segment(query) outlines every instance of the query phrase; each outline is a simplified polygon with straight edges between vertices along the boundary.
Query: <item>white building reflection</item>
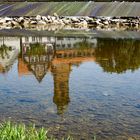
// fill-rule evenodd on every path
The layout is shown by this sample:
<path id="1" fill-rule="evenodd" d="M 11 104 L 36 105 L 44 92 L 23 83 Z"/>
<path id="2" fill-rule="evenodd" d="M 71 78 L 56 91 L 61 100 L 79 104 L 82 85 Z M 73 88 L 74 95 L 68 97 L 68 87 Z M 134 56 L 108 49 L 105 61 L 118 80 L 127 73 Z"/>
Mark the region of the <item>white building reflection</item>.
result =
<path id="1" fill-rule="evenodd" d="M 27 62 L 39 62 L 39 59 L 45 62 L 45 60 L 50 59 L 52 58 L 48 58 L 48 53 L 43 56 L 41 56 L 38 58 L 34 56 L 30 57 L 30 61 L 26 56 L 26 51 L 28 50 L 29 52 L 30 48 L 30 45 L 33 44 L 39 43 L 40 44 L 45 45 L 45 51 L 51 50 L 50 49 L 50 48 L 54 50 L 52 51 L 57 51 L 56 56 L 57 57 L 62 57 L 66 55 L 69 55 L 66 57 L 73 55 L 74 58 L 75 54 L 71 54 L 70 51 L 66 54 L 67 53 L 61 53 L 60 50 L 71 50 L 76 47 L 78 43 L 86 39 L 80 38 L 74 38 L 68 37 L 70 38 L 56 37 L 32 37 L 28 36 L 30 37 L 0 37 L 0 66 L 1 72 L 8 71 L 10 67 L 14 62 L 16 58 L 17 58 L 19 53 L 23 53 L 21 54 L 24 55 L 24 60 Z M 96 48 L 97 40 L 93 38 L 87 38 L 86 41 L 93 45 Z M 36 68 L 32 66 L 32 70 Z M 63 56 L 60 56 L 61 55 Z"/>

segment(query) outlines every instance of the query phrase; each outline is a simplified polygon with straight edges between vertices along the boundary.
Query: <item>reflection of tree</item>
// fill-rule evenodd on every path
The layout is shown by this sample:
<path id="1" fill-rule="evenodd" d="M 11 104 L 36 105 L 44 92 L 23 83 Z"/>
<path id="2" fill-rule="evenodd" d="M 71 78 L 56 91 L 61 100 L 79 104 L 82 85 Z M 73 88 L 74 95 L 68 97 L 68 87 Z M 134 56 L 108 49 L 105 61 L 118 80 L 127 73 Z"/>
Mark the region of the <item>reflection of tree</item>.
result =
<path id="1" fill-rule="evenodd" d="M 9 59 L 10 57 L 9 52 L 13 51 L 12 50 L 12 47 L 8 46 L 4 44 L 4 36 L 3 38 L 3 43 L 0 47 L 0 57 L 1 61 L 4 61 L 4 59 Z M 8 71 L 9 71 L 10 67 L 10 64 L 9 66 L 5 65 L 7 66 L 2 66 L 0 63 L 0 72 L 4 73 Z"/>
<path id="2" fill-rule="evenodd" d="M 76 43 L 75 44 L 75 49 L 82 50 L 86 50 L 84 49 L 88 50 L 93 48 L 93 44 L 87 41 L 86 37 L 83 41 Z"/>
<path id="3" fill-rule="evenodd" d="M 104 71 L 113 73 L 111 72 L 121 73 L 126 71 L 127 70 L 131 70 L 133 71 L 139 68 L 140 66 L 140 42 L 136 40 L 117 40 L 103 39 L 99 39 L 98 42 L 98 47 L 97 47 L 95 52 L 96 56 L 96 60 L 104 70 Z"/>
<path id="4" fill-rule="evenodd" d="M 0 46 L 0 55 L 2 59 L 6 59 L 5 58 L 9 59 L 9 55 L 8 52 L 13 50 L 12 49 L 12 48 L 7 46 L 4 44 Z"/>
<path id="5" fill-rule="evenodd" d="M 27 48 L 26 54 L 29 55 L 33 55 L 31 56 L 36 55 L 38 56 L 46 54 L 45 45 L 44 44 L 36 43 L 34 44 L 30 44 L 30 46 L 31 47 Z"/>

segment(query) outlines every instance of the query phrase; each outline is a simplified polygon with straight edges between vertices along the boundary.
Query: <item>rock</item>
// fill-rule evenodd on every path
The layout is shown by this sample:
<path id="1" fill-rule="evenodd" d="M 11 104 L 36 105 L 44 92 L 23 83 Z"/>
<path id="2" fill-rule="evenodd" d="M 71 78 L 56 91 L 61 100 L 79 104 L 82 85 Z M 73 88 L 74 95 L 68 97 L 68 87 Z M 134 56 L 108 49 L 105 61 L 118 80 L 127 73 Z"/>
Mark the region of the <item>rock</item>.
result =
<path id="1" fill-rule="evenodd" d="M 49 21 L 51 18 L 51 16 L 48 15 L 47 18 Z"/>
<path id="2" fill-rule="evenodd" d="M 101 26 L 105 26 L 104 25 L 101 21 L 101 19 L 99 19 L 96 21 L 97 25 Z"/>
<path id="3" fill-rule="evenodd" d="M 28 28 L 29 22 L 25 20 L 22 26 L 26 28 L 27 26 Z"/>
<path id="4" fill-rule="evenodd" d="M 76 17 L 72 17 L 71 20 L 73 22 L 78 22 L 76 23 L 80 22 L 78 18 Z"/>
<path id="5" fill-rule="evenodd" d="M 46 22 L 42 20 L 41 20 L 37 22 L 39 23 L 38 24 L 42 25 L 46 25 Z"/>
<path id="6" fill-rule="evenodd" d="M 82 27 L 87 28 L 88 26 L 87 20 L 86 22 L 85 20 L 81 22 L 78 24 Z"/>
<path id="7" fill-rule="evenodd" d="M 55 14 L 54 12 L 53 16 L 57 18 L 58 20 L 59 18 L 59 17 L 56 12 Z"/>
<path id="8" fill-rule="evenodd" d="M 61 23 L 57 20 L 53 20 L 53 24 L 57 24 L 56 25 Z"/>
<path id="9" fill-rule="evenodd" d="M 63 23 L 67 25 L 71 23 L 71 21 L 66 19 L 62 19 Z"/>
<path id="10" fill-rule="evenodd" d="M 22 17 L 21 17 L 16 20 L 19 22 L 24 22 L 24 18 Z"/>
<path id="11" fill-rule="evenodd" d="M 47 20 L 46 23 L 50 23 L 48 24 L 52 23 L 52 20 Z"/>
<path id="12" fill-rule="evenodd" d="M 14 26 L 19 26 L 19 23 L 15 21 L 12 21 L 11 24 L 14 28 Z"/>
<path id="13" fill-rule="evenodd" d="M 41 20 L 43 18 L 39 15 L 37 15 L 36 18 L 36 20 Z"/>
<path id="14" fill-rule="evenodd" d="M 0 19 L 0 24 L 2 24 L 6 23 L 6 20 L 4 19 Z"/>
<path id="15" fill-rule="evenodd" d="M 62 25 L 64 25 L 64 24 L 63 20 L 59 19 L 59 23 Z"/>
<path id="16" fill-rule="evenodd" d="M 51 20 L 53 21 L 57 19 L 56 18 L 55 16 L 51 16 Z"/>
<path id="17" fill-rule="evenodd" d="M 93 21 L 93 18 L 91 18 L 87 16 L 83 18 L 85 19 L 85 20 L 89 22 L 89 21 Z"/>
<path id="18" fill-rule="evenodd" d="M 42 20 L 46 22 L 48 21 L 48 18 L 46 16 L 42 16 Z"/>
<path id="19" fill-rule="evenodd" d="M 35 25 L 37 24 L 37 21 L 31 21 L 30 24 Z"/>
<path id="20" fill-rule="evenodd" d="M 108 25 L 109 25 L 109 20 L 108 22 L 107 20 L 103 22 L 103 24 Z"/>
<path id="21" fill-rule="evenodd" d="M 6 17 L 4 18 L 6 22 L 11 21 L 14 19 L 7 17 Z"/>

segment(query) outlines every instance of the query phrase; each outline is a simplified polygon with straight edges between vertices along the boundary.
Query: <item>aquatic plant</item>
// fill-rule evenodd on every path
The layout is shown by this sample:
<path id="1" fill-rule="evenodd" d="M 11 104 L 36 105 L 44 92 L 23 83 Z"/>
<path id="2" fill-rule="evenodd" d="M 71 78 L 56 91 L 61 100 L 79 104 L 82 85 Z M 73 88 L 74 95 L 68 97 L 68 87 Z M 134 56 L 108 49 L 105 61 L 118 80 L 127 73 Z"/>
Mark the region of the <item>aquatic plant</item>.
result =
<path id="1" fill-rule="evenodd" d="M 44 128 L 42 128 L 37 130 L 35 127 L 35 125 L 28 127 L 27 127 L 23 124 L 15 124 L 9 121 L 7 122 L 1 123 L 0 126 L 0 140 L 57 140 L 52 136 L 48 137 L 48 131 Z M 65 139 L 66 138 L 62 138 L 62 140 L 73 140 L 70 136 Z"/>

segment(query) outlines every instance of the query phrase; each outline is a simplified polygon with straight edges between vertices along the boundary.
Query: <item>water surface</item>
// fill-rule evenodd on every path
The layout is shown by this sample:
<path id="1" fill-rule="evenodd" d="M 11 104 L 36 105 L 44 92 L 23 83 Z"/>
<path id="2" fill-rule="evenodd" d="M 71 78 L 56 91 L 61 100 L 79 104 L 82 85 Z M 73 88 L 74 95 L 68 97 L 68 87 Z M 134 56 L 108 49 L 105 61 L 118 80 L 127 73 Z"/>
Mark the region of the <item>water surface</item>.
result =
<path id="1" fill-rule="evenodd" d="M 0 39 L 0 115 L 0 121 L 6 120 L 10 119 L 17 122 L 23 122 L 27 124 L 31 123 L 35 123 L 38 128 L 43 126 L 50 129 L 50 134 L 54 134 L 58 139 L 62 136 L 72 135 L 76 139 L 89 140 L 96 136 L 96 140 L 126 140 L 130 139 L 140 140 L 140 68 L 140 40 L 132 39 L 108 39 L 81 37 L 70 37 L 38 36 L 21 36 L 23 37 L 2 36 Z"/>

